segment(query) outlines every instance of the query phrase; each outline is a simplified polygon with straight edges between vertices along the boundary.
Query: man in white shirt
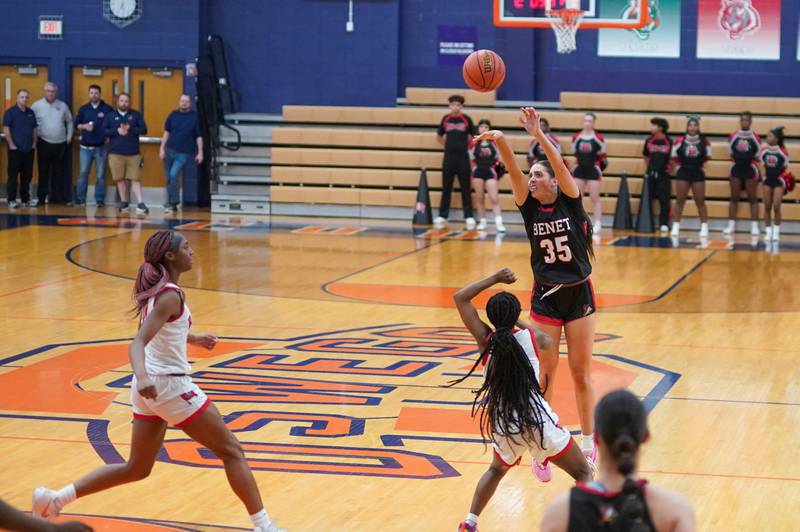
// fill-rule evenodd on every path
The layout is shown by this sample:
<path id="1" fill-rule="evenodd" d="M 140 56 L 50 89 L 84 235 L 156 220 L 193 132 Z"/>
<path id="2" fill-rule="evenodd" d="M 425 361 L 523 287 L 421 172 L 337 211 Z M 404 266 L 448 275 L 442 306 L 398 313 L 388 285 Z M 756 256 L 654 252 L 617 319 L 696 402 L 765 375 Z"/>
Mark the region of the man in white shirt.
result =
<path id="1" fill-rule="evenodd" d="M 45 97 L 37 101 L 31 106 L 36 116 L 39 135 L 37 147 L 37 154 L 39 174 L 37 192 L 39 205 L 43 205 L 49 197 L 49 204 L 63 204 L 71 194 L 64 194 L 71 191 L 65 190 L 67 170 L 67 151 L 72 139 L 74 130 L 71 112 L 68 106 L 62 101 L 57 99 L 59 89 L 55 83 L 47 82 L 44 88 Z"/>

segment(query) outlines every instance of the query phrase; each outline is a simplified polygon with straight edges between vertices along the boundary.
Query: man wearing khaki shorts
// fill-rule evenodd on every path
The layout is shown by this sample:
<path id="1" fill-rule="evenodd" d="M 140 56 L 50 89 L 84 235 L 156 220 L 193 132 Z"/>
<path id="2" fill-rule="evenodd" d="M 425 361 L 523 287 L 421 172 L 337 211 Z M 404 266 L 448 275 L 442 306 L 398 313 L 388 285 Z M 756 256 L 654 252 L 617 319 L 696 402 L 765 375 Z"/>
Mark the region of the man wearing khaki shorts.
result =
<path id="1" fill-rule="evenodd" d="M 119 207 L 120 212 L 127 211 L 129 206 L 128 192 L 125 182 L 126 178 L 131 181 L 131 191 L 137 200 L 136 214 L 147 214 L 149 210 L 143 201 L 140 179 L 140 169 L 142 161 L 139 136 L 147 133 L 147 127 L 141 114 L 137 111 L 130 109 L 130 96 L 126 93 L 121 93 L 118 97 L 117 108 L 114 112 L 107 114 L 103 124 L 105 135 L 110 139 L 108 160 L 112 178 L 115 182 L 121 199 Z"/>

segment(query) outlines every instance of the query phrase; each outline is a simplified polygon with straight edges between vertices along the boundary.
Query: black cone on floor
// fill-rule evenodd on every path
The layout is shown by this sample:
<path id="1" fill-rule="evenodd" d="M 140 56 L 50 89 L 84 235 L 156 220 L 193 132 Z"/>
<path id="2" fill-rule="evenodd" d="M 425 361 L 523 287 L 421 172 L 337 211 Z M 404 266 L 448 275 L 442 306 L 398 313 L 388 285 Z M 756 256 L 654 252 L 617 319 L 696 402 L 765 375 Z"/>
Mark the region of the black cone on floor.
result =
<path id="1" fill-rule="evenodd" d="M 412 222 L 413 225 L 432 225 L 433 221 L 427 177 L 427 170 L 422 168 L 418 188 L 417 198 L 416 200 Z"/>
<path id="2" fill-rule="evenodd" d="M 641 196 L 635 231 L 642 233 L 651 233 L 655 231 L 655 226 L 653 217 L 652 202 L 650 187 L 650 183 L 651 179 L 649 174 L 645 174 L 643 181 Z"/>
<path id="3" fill-rule="evenodd" d="M 613 229 L 618 230 L 630 230 L 633 228 L 631 207 L 630 202 L 630 195 L 627 180 L 627 174 L 623 173 L 621 177 L 620 185 L 617 198 L 613 223 Z"/>

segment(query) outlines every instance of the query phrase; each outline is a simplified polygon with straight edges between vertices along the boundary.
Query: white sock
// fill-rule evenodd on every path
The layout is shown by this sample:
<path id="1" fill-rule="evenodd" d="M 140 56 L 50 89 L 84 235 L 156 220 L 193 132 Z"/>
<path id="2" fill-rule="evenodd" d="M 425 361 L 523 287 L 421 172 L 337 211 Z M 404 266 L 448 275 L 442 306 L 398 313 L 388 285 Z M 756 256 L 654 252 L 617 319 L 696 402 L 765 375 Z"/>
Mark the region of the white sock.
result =
<path id="1" fill-rule="evenodd" d="M 468 513 L 465 522 L 471 526 L 475 528 L 478 524 L 478 516 L 472 513 Z"/>
<path id="2" fill-rule="evenodd" d="M 262 510 L 254 514 L 250 515 L 250 519 L 256 529 L 262 529 L 266 530 L 271 523 L 268 515 L 266 509 L 262 509 Z"/>
<path id="3" fill-rule="evenodd" d="M 68 504 L 76 500 L 77 496 L 74 484 L 70 484 L 56 492 L 55 501 L 59 509 L 59 510 Z"/>
<path id="4" fill-rule="evenodd" d="M 581 450 L 585 452 L 592 451 L 594 444 L 594 438 L 592 434 L 588 435 L 582 434 L 581 443 Z"/>

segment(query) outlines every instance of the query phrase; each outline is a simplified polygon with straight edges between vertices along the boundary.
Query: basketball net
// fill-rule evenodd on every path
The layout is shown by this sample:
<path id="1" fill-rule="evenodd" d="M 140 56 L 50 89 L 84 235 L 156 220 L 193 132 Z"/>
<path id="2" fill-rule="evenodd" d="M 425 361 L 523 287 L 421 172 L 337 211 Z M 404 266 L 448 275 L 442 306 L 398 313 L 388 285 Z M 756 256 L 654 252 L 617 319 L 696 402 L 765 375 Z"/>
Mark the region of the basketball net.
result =
<path id="1" fill-rule="evenodd" d="M 573 53 L 576 49 L 576 33 L 580 25 L 585 12 L 580 9 L 561 9 L 559 10 L 549 10 L 545 12 L 550 21 L 551 26 L 556 36 L 558 53 L 563 54 Z"/>

